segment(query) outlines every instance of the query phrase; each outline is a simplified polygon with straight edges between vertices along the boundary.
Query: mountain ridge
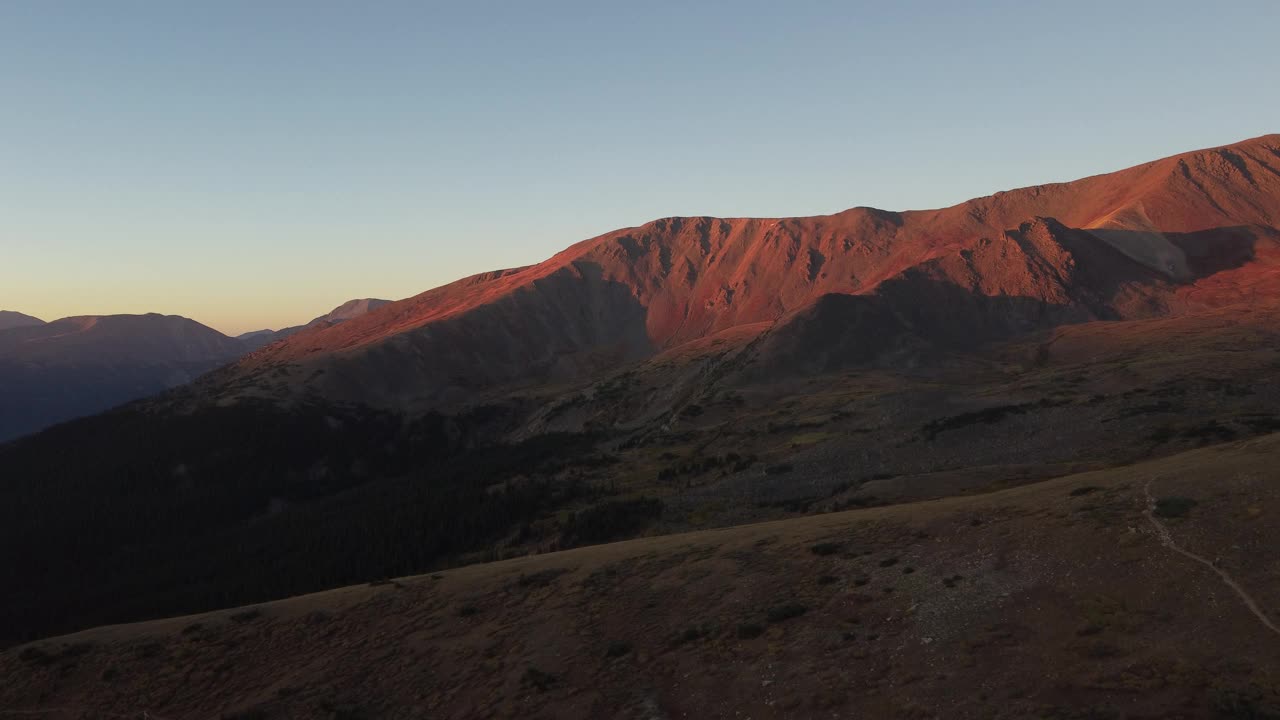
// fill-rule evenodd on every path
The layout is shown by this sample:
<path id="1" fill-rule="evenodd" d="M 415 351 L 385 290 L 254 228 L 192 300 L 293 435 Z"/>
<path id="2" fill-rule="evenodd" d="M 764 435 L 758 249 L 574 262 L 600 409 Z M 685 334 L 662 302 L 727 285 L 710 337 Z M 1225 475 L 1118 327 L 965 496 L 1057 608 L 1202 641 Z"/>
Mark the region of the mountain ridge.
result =
<path id="1" fill-rule="evenodd" d="M 312 328 L 244 359 L 230 375 L 248 381 L 269 369 L 289 377 L 285 387 L 355 400 L 350 388 L 371 386 L 375 404 L 415 396 L 430 404 L 465 394 L 466 389 L 585 372 L 596 353 L 636 360 L 734 327 L 779 321 L 827 294 L 874 295 L 886 284 L 927 274 L 939 282 L 992 298 L 1018 293 L 1042 303 L 1072 295 L 1059 284 L 1066 278 L 1045 254 L 1073 265 L 1083 257 L 1094 261 L 1080 279 L 1102 274 L 1106 288 L 1075 288 L 1096 297 L 1088 316 L 1118 318 L 1185 312 L 1219 303 L 1248 284 L 1255 295 L 1274 286 L 1280 208 L 1280 135 L 1273 134 L 1229 145 L 1179 154 L 1116 172 L 997 193 L 941 209 L 897 212 L 858 207 L 830 215 L 795 218 L 665 218 L 584 240 L 536 265 L 478 274 L 385 306 L 337 326 Z M 1022 238 L 1020 229 L 1043 219 L 1074 231 L 1075 255 L 1053 247 L 1059 237 L 1036 230 L 1050 244 Z M 376 378 L 359 366 L 365 356 L 370 365 L 410 368 Z M 1012 271 L 998 257 L 981 268 L 972 264 L 995 242 Z M 1116 305 L 1097 304 L 1108 291 Z"/>
<path id="2" fill-rule="evenodd" d="M 315 318 L 303 325 L 292 326 L 276 330 L 264 329 L 240 334 L 235 337 L 246 344 L 249 351 L 253 351 L 301 331 L 322 325 L 336 324 L 359 316 L 387 304 L 392 301 L 373 298 L 363 298 L 346 301 L 329 312 Z"/>
<path id="3" fill-rule="evenodd" d="M 190 383 L 201 375 L 244 354 L 244 346 L 238 341 L 186 317 L 153 313 L 137 315 L 73 316 L 38 325 L 11 328 L 0 332 L 0 438 L 2 442 L 75 417 L 100 412 L 120 404 Z"/>
<path id="4" fill-rule="evenodd" d="M 20 312 L 4 310 L 0 310 L 0 330 L 44 324 L 43 320 Z"/>

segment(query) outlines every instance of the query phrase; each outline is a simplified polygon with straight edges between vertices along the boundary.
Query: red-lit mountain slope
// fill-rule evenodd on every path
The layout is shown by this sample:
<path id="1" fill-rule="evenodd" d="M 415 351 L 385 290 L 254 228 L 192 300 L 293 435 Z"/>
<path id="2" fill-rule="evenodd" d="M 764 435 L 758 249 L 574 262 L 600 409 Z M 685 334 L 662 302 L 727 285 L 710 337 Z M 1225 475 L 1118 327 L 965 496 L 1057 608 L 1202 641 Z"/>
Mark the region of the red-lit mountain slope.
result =
<path id="1" fill-rule="evenodd" d="M 766 366 L 790 354 L 823 354 L 823 364 L 882 360 L 925 347 L 970 344 L 1070 322 L 1177 315 L 1230 304 L 1268 302 L 1276 295 L 1280 222 L 1280 134 L 1235 144 L 1188 153 L 1084 180 L 1005 191 L 940 210 L 893 212 L 859 207 L 829 216 L 771 219 L 668 218 L 583 241 L 538 265 L 477 275 L 374 310 L 339 325 L 307 330 L 247 358 L 217 380 L 253 394 L 291 395 L 302 389 L 335 399 L 387 404 L 446 402 L 504 382 L 567 378 L 622 360 L 643 358 L 726 330 L 751 325 L 770 336 L 761 345 Z"/>

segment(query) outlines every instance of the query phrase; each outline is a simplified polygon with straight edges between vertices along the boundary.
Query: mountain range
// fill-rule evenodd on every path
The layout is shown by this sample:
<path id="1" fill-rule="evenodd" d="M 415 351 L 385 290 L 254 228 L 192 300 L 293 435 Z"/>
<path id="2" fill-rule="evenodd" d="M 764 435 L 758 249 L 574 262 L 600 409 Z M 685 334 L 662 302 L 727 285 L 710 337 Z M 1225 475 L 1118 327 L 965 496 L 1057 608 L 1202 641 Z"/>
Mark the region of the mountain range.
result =
<path id="1" fill-rule="evenodd" d="M 48 323 L 18 312 L 0 310 L 0 443 L 63 421 L 90 414 L 189 383 L 202 374 L 305 327 L 335 324 L 359 315 L 387 301 L 354 299 L 303 326 L 233 338 L 184 317 L 155 314 L 68 317 Z"/>
<path id="2" fill-rule="evenodd" d="M 765 363 L 836 367 L 845 363 L 900 363 L 930 348 L 970 346 L 1069 323 L 1175 316 L 1275 295 L 1280 136 L 1271 135 L 1230 146 L 1179 155 L 1108 175 L 1005 192 L 934 211 L 892 212 L 860 207 L 829 216 L 773 219 L 669 218 L 580 242 L 539 265 L 480 274 L 377 309 L 341 326 L 314 327 L 239 363 L 232 374 L 241 379 L 271 372 L 273 393 L 284 379 L 287 392 L 387 406 L 447 404 L 478 387 L 576 377 L 720 336 L 739 344 L 760 341 Z M 820 333 L 815 347 L 804 345 L 815 326 L 840 330 Z"/>
<path id="3" fill-rule="evenodd" d="M 881 717 L 1114 717 L 1264 710 L 1280 680 L 1261 643 L 1280 584 L 1247 561 L 1266 547 L 1280 493 L 1264 481 L 1280 422 L 1280 135 L 1270 135 L 1087 178 L 996 193 L 943 209 L 899 212 L 858 207 L 828 216 L 790 218 L 667 218 L 582 241 L 537 265 L 482 273 L 397 302 L 355 301 L 246 353 L 246 340 L 210 337 L 167 317 L 169 351 L 150 344 L 143 356 L 236 350 L 223 365 L 165 393 L 0 444 L 0 609 L 0 645 L 15 645 L 99 625 L 201 614 L 36 642 L 0 656 L 15 681 L 1 698 L 22 709 L 61 700 L 179 715 L 215 707 L 228 716 L 414 716 L 666 716 L 858 714 Z M 71 319 L 0 332 L 27 364 L 68 357 L 103 319 Z M 43 352 L 6 339 L 17 333 L 49 343 Z"/>

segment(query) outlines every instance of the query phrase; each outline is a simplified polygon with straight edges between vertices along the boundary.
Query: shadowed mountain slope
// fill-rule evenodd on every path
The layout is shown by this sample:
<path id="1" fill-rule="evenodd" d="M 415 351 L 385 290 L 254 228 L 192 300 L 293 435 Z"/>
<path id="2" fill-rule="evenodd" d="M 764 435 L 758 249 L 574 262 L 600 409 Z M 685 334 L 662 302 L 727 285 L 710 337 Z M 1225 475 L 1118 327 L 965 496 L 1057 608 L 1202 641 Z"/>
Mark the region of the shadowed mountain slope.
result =
<path id="1" fill-rule="evenodd" d="M 0 442 L 68 419 L 102 411 L 119 404 L 191 382 L 196 377 L 243 354 L 243 346 L 238 341 L 182 316 L 140 315 L 82 316 L 0 331 Z"/>
<path id="2" fill-rule="evenodd" d="M 0 330 L 5 330 L 13 328 L 40 325 L 44 324 L 43 320 L 15 311 L 0 310 Z"/>

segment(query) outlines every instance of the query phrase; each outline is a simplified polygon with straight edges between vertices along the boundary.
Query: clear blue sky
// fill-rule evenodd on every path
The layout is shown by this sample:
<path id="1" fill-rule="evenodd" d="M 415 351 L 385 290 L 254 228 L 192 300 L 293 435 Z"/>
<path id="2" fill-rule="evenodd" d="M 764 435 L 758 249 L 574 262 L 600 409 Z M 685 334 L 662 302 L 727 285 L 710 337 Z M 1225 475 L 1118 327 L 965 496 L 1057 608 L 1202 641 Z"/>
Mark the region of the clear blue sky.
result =
<path id="1" fill-rule="evenodd" d="M 71 314 L 156 311 L 188 315 L 229 333 L 298 323 L 354 296 L 405 297 L 473 272 L 535 262 L 584 237 L 670 215 L 795 215 L 827 213 L 858 205 L 897 209 L 938 207 L 1002 189 L 1105 172 L 1177 152 L 1280 131 L 1280 56 L 1275 47 L 1280 2 L 737 2 L 269 2 L 170 2 L 11 0 L 0 5 L 0 306 L 51 318 Z"/>

